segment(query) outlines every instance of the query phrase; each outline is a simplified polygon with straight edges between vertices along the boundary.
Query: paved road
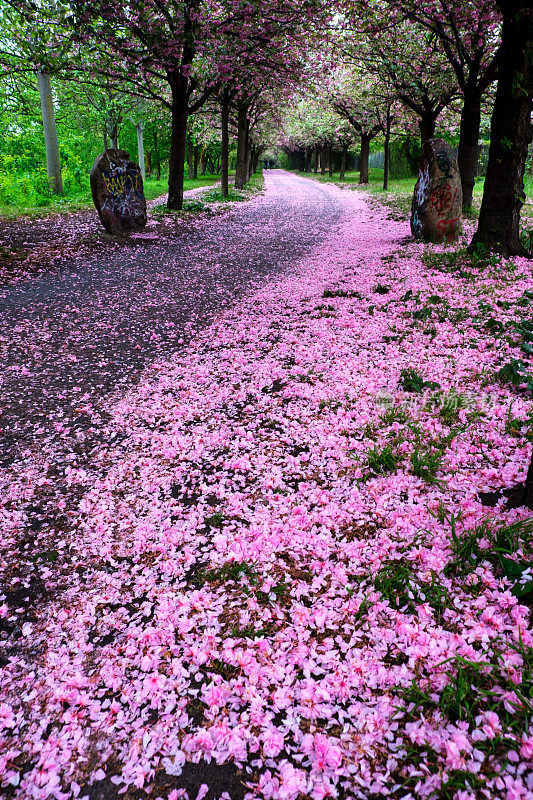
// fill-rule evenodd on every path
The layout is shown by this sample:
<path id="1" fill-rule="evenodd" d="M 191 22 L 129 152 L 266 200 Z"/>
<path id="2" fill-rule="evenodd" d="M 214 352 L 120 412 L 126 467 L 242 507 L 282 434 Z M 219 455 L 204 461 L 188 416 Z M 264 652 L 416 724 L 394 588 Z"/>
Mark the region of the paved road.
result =
<path id="1" fill-rule="evenodd" d="M 174 352 L 186 339 L 236 299 L 289 268 L 328 232 L 343 213 L 342 203 L 324 186 L 280 171 L 266 172 L 266 194 L 217 217 L 181 227 L 172 239 L 147 240 L 134 247 L 105 247 L 90 256 L 67 259 L 61 275 L 48 273 L 8 289 L 0 300 L 0 343 L 3 368 L 1 372 L 0 464 L 8 464 L 30 450 L 45 448 L 52 439 L 63 441 L 64 448 L 82 453 L 97 442 L 102 422 L 101 403 L 111 391 L 134 382 L 145 366 L 158 357 Z"/>

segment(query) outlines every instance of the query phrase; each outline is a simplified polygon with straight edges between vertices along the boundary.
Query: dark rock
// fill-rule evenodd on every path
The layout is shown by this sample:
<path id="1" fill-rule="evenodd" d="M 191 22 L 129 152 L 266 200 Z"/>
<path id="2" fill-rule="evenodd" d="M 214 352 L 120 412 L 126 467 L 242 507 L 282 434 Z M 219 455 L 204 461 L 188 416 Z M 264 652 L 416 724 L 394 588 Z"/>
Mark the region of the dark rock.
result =
<path id="1" fill-rule="evenodd" d="M 449 144 L 439 139 L 431 139 L 426 141 L 422 149 L 418 177 L 414 192 L 411 211 L 411 232 L 415 237 L 434 242 L 455 241 L 460 233 L 462 218 L 462 191 L 459 171 L 454 153 Z"/>
<path id="2" fill-rule="evenodd" d="M 90 179 L 91 190 L 94 203 L 103 225 L 110 234 L 123 235 L 129 232 L 143 230 L 147 221 L 146 204 L 140 167 L 131 160 L 128 152 L 122 150 L 108 149 L 96 159 L 91 170 Z"/>

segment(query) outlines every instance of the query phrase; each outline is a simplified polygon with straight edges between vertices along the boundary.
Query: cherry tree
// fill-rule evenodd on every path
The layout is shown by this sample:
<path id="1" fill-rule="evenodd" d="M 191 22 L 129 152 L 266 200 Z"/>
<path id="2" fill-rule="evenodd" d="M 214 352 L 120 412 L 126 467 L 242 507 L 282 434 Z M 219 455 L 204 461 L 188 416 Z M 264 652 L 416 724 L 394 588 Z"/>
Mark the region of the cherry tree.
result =
<path id="1" fill-rule="evenodd" d="M 422 142 L 434 136 L 438 117 L 458 94 L 457 81 L 435 33 L 407 19 L 400 20 L 392 18 L 383 3 L 369 3 L 365 1 L 350 5 L 350 17 L 344 28 L 337 45 L 347 63 L 353 63 L 357 69 L 361 64 L 389 89 L 393 89 L 398 99 L 407 109 L 418 117 L 418 125 Z"/>
<path id="2" fill-rule="evenodd" d="M 25 12 L 24 5 L 7 0 L 0 3 L 0 77 L 5 78 L 8 74 L 31 75 L 36 79 L 39 93 L 43 131 L 45 143 L 47 172 L 51 190 L 56 194 L 63 194 L 63 186 L 51 75 L 58 72 L 70 57 L 70 50 L 61 15 L 55 16 L 58 10 L 63 11 L 65 5 L 49 0 L 42 5 L 43 14 Z M 49 20 L 53 20 L 53 34 L 50 38 Z"/>
<path id="3" fill-rule="evenodd" d="M 320 0 L 287 0 L 282 4 L 275 0 L 251 0 L 247 4 L 236 0 L 172 0 L 162 3 L 157 0 L 104 0 L 96 5 L 90 0 L 50 0 L 40 5 L 30 0 L 8 0 L 22 16 L 27 32 L 38 24 L 46 30 L 45 40 L 53 50 L 59 41 L 65 41 L 70 52 L 62 67 L 73 75 L 85 73 L 97 83 L 99 76 L 104 75 L 119 84 L 122 91 L 158 100 L 171 112 L 171 139 L 169 161 L 169 208 L 180 208 L 182 204 L 188 117 L 200 109 L 209 98 L 229 80 L 242 52 L 256 55 L 260 62 L 261 53 L 270 43 L 286 34 L 295 41 L 307 25 L 320 23 L 320 10 L 326 7 Z"/>
<path id="4" fill-rule="evenodd" d="M 483 97 L 489 87 L 496 79 L 501 14 L 494 0 L 450 2 L 450 0 L 388 0 L 394 19 L 402 19 L 405 15 L 436 36 L 444 55 L 453 69 L 462 97 L 462 104 L 458 153 L 458 164 L 461 176 L 464 209 L 471 207 L 476 170 Z"/>
<path id="5" fill-rule="evenodd" d="M 503 16 L 501 51 L 501 58 L 499 62 L 497 91 L 491 123 L 489 158 L 478 225 L 470 247 L 472 251 L 491 250 L 507 255 L 529 255 L 520 241 L 520 212 L 525 199 L 523 180 L 528 146 L 531 140 L 531 118 L 533 95 L 533 9 L 527 0 L 499 0 L 498 4 Z M 533 503 L 533 487 L 531 499 Z"/>
<path id="6" fill-rule="evenodd" d="M 334 109 L 340 116 L 348 121 L 360 138 L 360 150 L 359 165 L 360 175 L 359 184 L 365 184 L 369 183 L 369 166 L 370 144 L 372 139 L 385 132 L 384 119 L 386 115 L 386 108 L 387 102 L 381 102 L 378 81 L 375 77 L 364 73 L 360 70 L 341 68 L 334 71 L 329 77 L 327 84 L 327 92 L 330 103 Z"/>

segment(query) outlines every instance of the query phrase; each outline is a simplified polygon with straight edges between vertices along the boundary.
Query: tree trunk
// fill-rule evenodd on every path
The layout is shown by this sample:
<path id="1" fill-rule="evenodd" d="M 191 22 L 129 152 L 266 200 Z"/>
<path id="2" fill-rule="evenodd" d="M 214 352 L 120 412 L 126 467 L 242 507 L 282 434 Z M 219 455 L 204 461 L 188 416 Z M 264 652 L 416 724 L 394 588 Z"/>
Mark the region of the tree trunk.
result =
<path id="1" fill-rule="evenodd" d="M 44 68 L 40 68 L 37 74 L 38 86 L 40 98 L 46 154 L 47 171 L 50 188 L 54 194 L 63 194 L 63 189 L 58 139 L 51 88 L 50 77 L 44 70 Z"/>
<path id="2" fill-rule="evenodd" d="M 200 145 L 195 145 L 194 150 L 194 159 L 193 178 L 196 180 L 198 177 L 198 168 L 200 153 L 200 149 L 201 151 Z"/>
<path id="3" fill-rule="evenodd" d="M 169 160 L 169 189 L 167 207 L 173 210 L 181 210 L 183 206 L 183 192 L 188 113 L 188 83 L 187 78 L 178 73 L 171 75 L 170 83 L 172 94 L 171 119 L 171 136 Z"/>
<path id="4" fill-rule="evenodd" d="M 254 168 L 255 154 L 256 150 L 255 145 L 248 145 L 248 179 L 249 181 L 254 172 Z"/>
<path id="5" fill-rule="evenodd" d="M 528 145 L 531 140 L 531 102 L 533 95 L 533 18 L 529 9 L 529 3 L 522 2 L 522 12 L 515 7 L 519 4 L 499 2 L 503 17 L 501 54 L 499 62 L 497 91 L 491 123 L 491 132 L 488 165 L 478 226 L 469 248 L 469 252 L 478 252 L 482 249 L 495 251 L 507 256 L 528 254 L 519 239 L 520 211 L 525 199 L 523 179 Z"/>
<path id="6" fill-rule="evenodd" d="M 202 177 L 205 174 L 206 170 L 205 149 L 202 149 L 199 160 L 199 173 Z"/>
<path id="7" fill-rule="evenodd" d="M 320 156 L 320 171 L 321 175 L 325 175 L 326 169 L 326 148 L 324 145 L 321 149 Z"/>
<path id="8" fill-rule="evenodd" d="M 108 139 L 107 126 L 105 123 L 103 126 L 103 136 L 104 150 L 108 150 Z"/>
<path id="9" fill-rule="evenodd" d="M 250 127 L 249 122 L 247 119 L 246 132 L 246 140 L 245 171 L 246 179 L 245 183 L 249 183 L 248 182 L 251 176 L 251 154 L 250 131 Z"/>
<path id="10" fill-rule="evenodd" d="M 330 178 L 333 177 L 334 163 L 334 156 L 333 147 L 329 145 L 328 152 L 328 173 Z"/>
<path id="11" fill-rule="evenodd" d="M 391 122 L 391 110 L 390 105 L 388 105 L 386 115 L 385 135 L 384 148 L 384 162 L 383 185 L 383 190 L 388 191 L 390 160 L 390 144 Z"/>
<path id="12" fill-rule="evenodd" d="M 315 146 L 315 153 L 314 170 L 314 174 L 318 174 L 319 162 L 319 148 Z"/>
<path id="13" fill-rule="evenodd" d="M 192 181 L 194 177 L 194 147 L 193 143 L 192 136 L 187 137 L 187 154 L 188 176 L 188 180 Z"/>
<path id="14" fill-rule="evenodd" d="M 224 92 L 221 99 L 221 193 L 223 197 L 229 197 L 229 96 Z"/>
<path id="15" fill-rule="evenodd" d="M 237 151 L 235 171 L 235 189 L 242 189 L 246 183 L 247 177 L 247 166 L 246 162 L 247 154 L 247 114 L 248 108 L 246 103 L 241 102 L 238 104 L 237 127 Z"/>
<path id="16" fill-rule="evenodd" d="M 340 167 L 340 171 L 339 180 L 344 182 L 346 167 L 348 151 L 348 146 L 344 145 L 342 149 L 342 154 Z"/>
<path id="17" fill-rule="evenodd" d="M 118 124 L 117 120 L 110 118 L 108 121 L 108 130 L 110 139 L 110 143 L 111 149 L 118 149 Z"/>
<path id="18" fill-rule="evenodd" d="M 144 126 L 144 122 L 139 122 L 141 123 L 136 124 L 137 141 L 138 151 L 138 161 L 141 173 L 142 179 L 145 180 L 146 178 L 145 157 L 144 150 L 144 141 L 143 136 Z"/>
<path id="19" fill-rule="evenodd" d="M 435 132 L 436 122 L 436 118 L 431 114 L 429 113 L 419 119 L 418 124 L 420 132 L 421 140 L 421 145 L 423 145 L 427 139 L 434 138 Z"/>
<path id="20" fill-rule="evenodd" d="M 460 136 L 457 161 L 461 177 L 463 204 L 463 210 L 468 211 L 472 204 L 478 156 L 479 135 L 481 118 L 481 98 L 478 94 L 465 89 L 464 98 L 460 127 Z"/>
<path id="21" fill-rule="evenodd" d="M 361 132 L 361 142 L 359 164 L 360 177 L 359 184 L 369 184 L 369 161 L 371 136 Z"/>

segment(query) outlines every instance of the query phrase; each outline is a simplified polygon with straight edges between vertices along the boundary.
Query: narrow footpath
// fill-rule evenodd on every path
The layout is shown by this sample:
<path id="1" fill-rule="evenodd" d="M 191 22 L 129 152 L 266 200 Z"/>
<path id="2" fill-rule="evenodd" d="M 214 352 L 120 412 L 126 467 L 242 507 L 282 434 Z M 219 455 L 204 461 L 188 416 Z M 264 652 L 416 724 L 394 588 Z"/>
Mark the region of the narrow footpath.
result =
<path id="1" fill-rule="evenodd" d="M 56 445 L 59 433 L 78 454 L 98 439 L 101 403 L 118 386 L 128 386 L 151 360 L 172 352 L 231 303 L 288 269 L 326 235 L 344 213 L 341 201 L 321 186 L 280 171 L 266 172 L 266 194 L 249 202 L 236 204 L 222 217 L 185 223 L 172 238 L 140 240 L 136 246 L 112 246 L 81 257 L 66 254 L 62 268 L 0 291 L 0 358 L 2 364 L 0 410 L 0 458 L 6 463 L 31 448 L 42 449 L 51 438 Z"/>

